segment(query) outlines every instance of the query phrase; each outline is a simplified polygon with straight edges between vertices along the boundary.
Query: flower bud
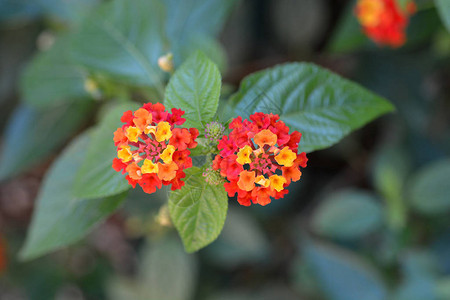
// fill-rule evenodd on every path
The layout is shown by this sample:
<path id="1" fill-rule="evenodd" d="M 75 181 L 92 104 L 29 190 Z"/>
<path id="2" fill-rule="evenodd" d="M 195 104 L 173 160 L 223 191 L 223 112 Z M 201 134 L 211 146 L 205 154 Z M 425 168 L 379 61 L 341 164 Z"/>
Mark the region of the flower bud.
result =
<path id="1" fill-rule="evenodd" d="M 208 123 L 206 126 L 205 133 L 205 137 L 211 141 L 217 141 L 222 137 L 225 130 L 225 128 L 221 123 L 217 122 L 213 121 L 215 122 Z"/>
<path id="2" fill-rule="evenodd" d="M 203 174 L 202 174 L 206 181 L 208 183 L 211 185 L 218 185 L 225 182 L 219 171 L 217 171 L 212 168 L 207 168 Z"/>
<path id="3" fill-rule="evenodd" d="M 174 68 L 173 59 L 173 54 L 171 53 L 167 53 L 167 54 L 160 57 L 159 56 L 158 63 L 159 66 L 163 71 L 168 72 L 172 72 Z"/>

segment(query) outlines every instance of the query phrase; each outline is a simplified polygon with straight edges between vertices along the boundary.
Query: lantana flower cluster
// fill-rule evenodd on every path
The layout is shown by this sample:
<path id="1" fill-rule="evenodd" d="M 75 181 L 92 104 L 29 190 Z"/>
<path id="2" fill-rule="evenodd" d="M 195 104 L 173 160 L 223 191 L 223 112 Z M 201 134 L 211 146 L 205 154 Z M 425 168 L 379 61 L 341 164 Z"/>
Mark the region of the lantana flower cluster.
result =
<path id="1" fill-rule="evenodd" d="M 402 46 L 406 41 L 406 36 L 405 32 L 409 22 L 409 18 L 416 10 L 416 5 L 412 0 L 407 4 L 406 9 L 402 9 L 399 5 L 396 0 L 359 0 L 355 8 L 355 13 L 366 35 L 372 39 L 376 43 L 380 45 L 387 45 L 396 48 Z"/>
<path id="2" fill-rule="evenodd" d="M 241 205 L 248 206 L 254 204 L 266 205 L 271 202 L 271 198 L 280 199 L 288 192 L 286 188 L 292 181 L 298 181 L 302 174 L 299 167 L 306 167 L 307 161 L 305 152 L 298 154 L 298 147 L 301 137 L 301 132 L 295 131 L 289 134 L 289 128 L 280 120 L 278 115 L 259 113 L 255 113 L 243 122 L 241 117 L 236 118 L 230 123 L 229 127 L 232 131 L 220 140 L 218 146 L 220 154 L 216 156 L 213 162 L 213 168 L 229 181 L 224 184 L 227 193 L 231 197 L 237 195 L 237 200 Z"/>
<path id="3" fill-rule="evenodd" d="M 192 167 L 189 148 L 197 147 L 196 137 L 200 134 L 197 128 L 183 128 L 175 127 L 183 124 L 186 120 L 182 117 L 184 113 L 181 109 L 172 108 L 171 113 L 167 112 L 163 104 L 159 103 L 147 103 L 135 111 L 126 111 L 120 120 L 125 124 L 114 132 L 114 142 L 117 148 L 117 157 L 113 161 L 113 167 L 116 171 L 128 174 L 126 178 L 133 189 L 138 183 L 146 193 L 152 193 L 164 185 L 171 185 L 172 190 L 180 189 L 184 184 L 182 180 L 185 176 L 184 169 Z"/>

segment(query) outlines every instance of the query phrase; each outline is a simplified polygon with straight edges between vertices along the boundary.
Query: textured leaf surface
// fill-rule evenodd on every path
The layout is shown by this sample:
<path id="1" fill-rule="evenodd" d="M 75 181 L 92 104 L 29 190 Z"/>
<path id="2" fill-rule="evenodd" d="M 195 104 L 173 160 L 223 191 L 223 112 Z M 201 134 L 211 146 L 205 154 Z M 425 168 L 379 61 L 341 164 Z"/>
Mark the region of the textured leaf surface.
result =
<path id="1" fill-rule="evenodd" d="M 304 255 L 310 265 L 323 289 L 331 300 L 382 300 L 387 298 L 387 293 L 386 288 L 373 267 L 365 262 L 363 259 L 346 250 L 322 243 L 310 241 L 308 241 L 304 248 Z"/>
<path id="2" fill-rule="evenodd" d="M 279 114 L 281 118 L 291 129 L 300 131 L 303 135 L 299 150 L 308 152 L 329 147 L 335 144 L 352 131 L 359 128 L 376 118 L 394 109 L 391 103 L 356 84 L 320 67 L 306 63 L 289 63 L 258 72 L 247 77 L 242 81 L 240 89 L 230 100 L 235 112 L 245 118 L 255 112 L 274 113 Z"/>
<path id="3" fill-rule="evenodd" d="M 441 160 L 434 163 L 417 172 L 409 184 L 408 197 L 410 199 L 411 203 L 415 209 L 425 214 L 442 214 L 450 211 L 450 186 L 448 183 L 450 176 L 450 160 L 446 159 L 447 160 Z"/>
<path id="4" fill-rule="evenodd" d="M 90 97 L 84 88 L 84 83 L 86 74 L 80 66 L 75 64 L 69 56 L 70 44 L 70 37 L 65 37 L 57 40 L 50 50 L 38 54 L 26 68 L 22 80 L 21 87 L 25 101 L 31 105 L 38 107 L 44 107 L 55 103 L 72 101 L 74 99 Z"/>
<path id="5" fill-rule="evenodd" d="M 166 90 L 166 98 L 165 103 L 168 109 L 175 108 L 182 109 L 185 113 L 184 117 L 186 121 L 183 125 L 187 127 L 203 128 L 203 123 L 211 122 L 217 110 L 221 86 L 221 78 L 220 73 L 216 65 L 203 54 L 198 52 L 190 57 L 175 73 L 170 80 Z"/>
<path id="6" fill-rule="evenodd" d="M 163 92 L 161 81 L 162 73 L 157 64 L 158 57 L 165 53 L 163 35 L 165 18 L 164 7 L 158 0 L 136 0 L 132 1 L 124 0 L 115 0 L 104 4 L 94 11 L 83 21 L 80 31 L 74 38 L 72 52 L 75 59 L 81 64 L 92 70 L 105 72 L 119 79 L 126 79 L 135 84 L 153 86 Z"/>
<path id="7" fill-rule="evenodd" d="M 374 195 L 370 193 L 358 190 L 343 190 L 338 192 L 334 192 L 324 200 L 315 212 L 313 218 L 313 228 L 318 232 L 329 237 L 349 239 L 353 238 L 357 238 L 372 232 L 381 226 L 383 221 L 383 214 L 381 206 Z"/>
<path id="8" fill-rule="evenodd" d="M 150 299 L 167 300 L 188 300 L 192 299 L 197 279 L 197 269 L 195 257 L 192 255 L 186 254 L 181 243 L 176 237 L 170 235 L 161 239 L 149 242 L 143 250 L 142 261 L 139 265 L 140 269 L 139 275 L 135 281 L 131 281 L 124 278 L 117 278 L 110 282 L 109 289 L 110 299 L 115 300 L 146 300 Z"/>
<path id="9" fill-rule="evenodd" d="M 20 105 L 13 113 L 8 123 L 4 136 L 4 141 L 0 161 L 0 180 L 15 175 L 26 169 L 30 168 L 42 160 L 47 158 L 53 151 L 64 144 L 80 127 L 91 115 L 92 105 L 89 101 L 78 101 L 73 103 L 60 105 L 40 111 L 25 105 Z"/>
<path id="10" fill-rule="evenodd" d="M 106 114 L 92 134 L 92 139 L 88 146 L 87 153 L 77 174 L 74 185 L 74 194 L 79 197 L 88 198 L 96 198 L 114 195 L 123 192 L 131 187 L 125 178 L 125 175 L 115 171 L 112 167 L 112 161 L 117 155 L 117 151 L 113 139 L 113 134 L 115 130 L 123 125 L 120 119 L 124 112 L 128 110 L 135 110 L 140 106 L 130 102 L 118 105 L 110 110 Z"/>
<path id="11" fill-rule="evenodd" d="M 436 6 L 443 22 L 449 32 L 450 32 L 450 2 L 447 0 L 435 0 Z"/>
<path id="12" fill-rule="evenodd" d="M 50 169 L 45 178 L 37 200 L 37 204 L 29 230 L 25 245 L 21 252 L 22 259 L 31 259 L 74 243 L 79 240 L 87 234 L 93 226 L 103 220 L 113 212 L 121 203 L 125 196 L 124 194 L 108 198 L 96 199 L 84 199 L 76 197 L 72 194 L 72 188 L 75 175 L 86 153 L 86 148 L 89 142 L 89 133 L 85 133 L 72 142 L 59 158 L 55 162 Z"/>
<path id="13" fill-rule="evenodd" d="M 206 183 L 205 179 L 202 175 L 202 169 L 195 167 L 186 170 L 185 186 L 181 190 L 172 191 L 169 197 L 169 209 L 171 218 L 183 241 L 186 251 L 193 252 L 198 250 L 215 240 L 223 228 L 227 212 L 228 204 L 228 198 L 223 185 L 213 186 Z"/>

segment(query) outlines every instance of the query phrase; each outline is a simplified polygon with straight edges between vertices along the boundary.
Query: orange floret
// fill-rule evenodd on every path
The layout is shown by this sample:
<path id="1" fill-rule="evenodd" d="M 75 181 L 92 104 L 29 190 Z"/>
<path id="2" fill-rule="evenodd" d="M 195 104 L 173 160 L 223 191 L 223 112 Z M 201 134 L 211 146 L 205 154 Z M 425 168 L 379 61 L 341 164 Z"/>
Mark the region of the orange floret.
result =
<path id="1" fill-rule="evenodd" d="M 254 136 L 254 141 L 258 146 L 262 148 L 265 144 L 266 145 L 272 146 L 276 144 L 277 140 L 277 135 L 274 134 L 274 133 L 267 129 L 263 129 L 265 130 L 262 130 Z"/>
<path id="2" fill-rule="evenodd" d="M 134 180 L 139 180 L 142 178 L 142 174 L 141 169 L 137 164 L 133 162 L 126 167 L 126 171 L 127 171 L 131 179 L 132 178 Z"/>
<path id="3" fill-rule="evenodd" d="M 162 164 L 158 162 L 158 167 L 159 171 L 158 172 L 158 176 L 161 180 L 168 181 L 169 181 L 175 178 L 178 167 L 176 163 L 172 162 L 168 164 Z"/>
<path id="4" fill-rule="evenodd" d="M 134 114 L 135 117 L 133 121 L 136 126 L 137 127 L 141 130 L 139 131 L 144 131 L 147 127 L 148 125 L 152 123 L 152 116 L 149 112 L 149 111 L 143 108 L 139 108 Z"/>
<path id="5" fill-rule="evenodd" d="M 255 186 L 255 179 L 256 179 L 254 171 L 250 172 L 245 170 L 239 174 L 239 179 L 237 183 L 238 187 L 246 191 L 251 191 Z"/>

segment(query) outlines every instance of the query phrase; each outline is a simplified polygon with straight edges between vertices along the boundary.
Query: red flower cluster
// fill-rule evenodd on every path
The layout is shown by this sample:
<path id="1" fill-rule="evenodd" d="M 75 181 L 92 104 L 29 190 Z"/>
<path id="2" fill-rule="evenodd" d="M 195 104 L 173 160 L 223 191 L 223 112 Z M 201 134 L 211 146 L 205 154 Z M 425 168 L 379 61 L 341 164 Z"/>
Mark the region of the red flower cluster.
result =
<path id="1" fill-rule="evenodd" d="M 224 136 L 219 142 L 220 155 L 216 156 L 213 162 L 213 168 L 221 173 L 229 182 L 225 183 L 225 188 L 230 197 L 238 194 L 238 201 L 241 205 L 248 206 L 252 203 L 256 204 L 265 205 L 271 202 L 270 196 L 276 199 L 282 198 L 288 192 L 285 188 L 293 181 L 298 181 L 301 176 L 300 167 L 306 167 L 307 159 L 305 153 L 297 154 L 301 133 L 296 131 L 289 135 L 289 128 L 280 120 L 278 115 L 259 113 L 255 113 L 247 120 L 242 121 L 241 117 L 234 119 L 228 127 L 232 130 L 229 136 Z"/>
<path id="2" fill-rule="evenodd" d="M 182 125 L 186 120 L 181 116 L 185 113 L 179 109 L 172 108 L 171 113 L 165 111 L 164 105 L 147 103 L 134 112 L 126 111 L 120 120 L 125 124 L 114 133 L 114 141 L 117 148 L 117 154 L 118 158 L 114 158 L 112 166 L 117 172 L 128 173 L 126 178 L 131 186 L 135 187 L 138 183 L 146 193 L 152 193 L 162 186 L 172 184 L 171 190 L 179 189 L 185 184 L 181 179 L 185 177 L 184 169 L 192 167 L 192 160 L 188 148 L 193 148 L 197 146 L 196 139 L 200 132 L 194 128 L 178 128 L 174 125 Z"/>
<path id="3" fill-rule="evenodd" d="M 372 39 L 376 43 L 380 45 L 388 45 L 395 48 L 403 45 L 406 40 L 406 36 L 405 32 L 409 21 L 409 17 L 416 11 L 416 6 L 414 2 L 410 1 L 407 6 L 406 10 L 402 10 L 399 6 L 396 0 L 359 0 L 355 8 L 355 13 L 366 35 Z"/>

